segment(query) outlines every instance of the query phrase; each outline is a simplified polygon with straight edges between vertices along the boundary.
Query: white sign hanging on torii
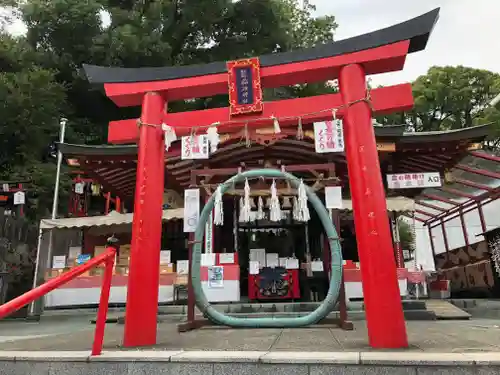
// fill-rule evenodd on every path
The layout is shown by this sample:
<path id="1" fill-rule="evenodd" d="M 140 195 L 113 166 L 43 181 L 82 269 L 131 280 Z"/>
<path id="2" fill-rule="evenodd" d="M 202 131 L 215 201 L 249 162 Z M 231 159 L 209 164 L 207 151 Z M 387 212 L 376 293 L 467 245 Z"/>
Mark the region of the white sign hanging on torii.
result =
<path id="1" fill-rule="evenodd" d="M 205 134 L 201 135 L 197 135 L 185 136 L 181 138 L 181 160 L 205 159 L 209 159 L 209 147 L 208 136 Z"/>
<path id="2" fill-rule="evenodd" d="M 14 194 L 13 201 L 14 205 L 24 205 L 25 203 L 25 193 L 21 191 L 19 191 Z"/>
<path id="3" fill-rule="evenodd" d="M 200 203 L 200 189 L 186 189 L 184 193 L 184 232 L 189 233 L 195 232 L 198 224 L 199 219 Z"/>
<path id="4" fill-rule="evenodd" d="M 419 188 L 442 187 L 442 182 L 441 177 L 439 172 L 428 172 L 424 173 L 416 173 L 394 174 L 387 174 L 387 184 L 389 189 L 404 189 Z"/>
<path id="5" fill-rule="evenodd" d="M 315 151 L 318 153 L 336 153 L 344 151 L 344 141 L 342 121 L 337 119 L 332 121 L 318 122 L 314 123 L 314 129 Z"/>

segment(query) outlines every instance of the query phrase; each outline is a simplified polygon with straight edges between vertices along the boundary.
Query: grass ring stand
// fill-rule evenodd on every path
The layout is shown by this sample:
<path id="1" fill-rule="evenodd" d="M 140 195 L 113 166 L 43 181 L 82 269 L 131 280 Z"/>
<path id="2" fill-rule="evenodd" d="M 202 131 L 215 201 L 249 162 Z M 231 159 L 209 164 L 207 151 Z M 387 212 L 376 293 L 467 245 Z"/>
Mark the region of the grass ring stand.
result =
<path id="1" fill-rule="evenodd" d="M 218 311 L 208 302 L 201 285 L 200 271 L 202 246 L 206 224 L 210 214 L 214 207 L 214 194 L 205 205 L 201 213 L 195 233 L 192 250 L 192 262 L 191 266 L 192 282 L 196 305 L 203 315 L 215 324 L 238 328 L 295 328 L 308 326 L 316 324 L 326 317 L 334 309 L 338 299 L 342 282 L 343 263 L 342 254 L 337 232 L 323 203 L 310 188 L 306 186 L 306 193 L 309 201 L 317 213 L 328 237 L 331 251 L 331 274 L 328 292 L 324 300 L 318 308 L 307 315 L 293 318 L 240 318 L 226 315 Z M 229 179 L 221 185 L 222 195 L 235 183 L 258 177 L 287 179 L 296 190 L 301 181 L 290 173 L 274 169 L 259 169 L 242 172 Z"/>

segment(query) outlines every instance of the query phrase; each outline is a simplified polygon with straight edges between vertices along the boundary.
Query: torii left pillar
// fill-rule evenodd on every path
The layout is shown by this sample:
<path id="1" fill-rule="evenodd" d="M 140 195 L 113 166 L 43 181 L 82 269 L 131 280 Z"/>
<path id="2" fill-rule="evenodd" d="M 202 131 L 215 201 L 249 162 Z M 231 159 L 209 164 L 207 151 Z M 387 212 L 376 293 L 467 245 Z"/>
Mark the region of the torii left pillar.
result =
<path id="1" fill-rule="evenodd" d="M 142 112 L 139 124 L 139 142 L 132 237 L 132 244 L 129 270 L 124 340 L 123 345 L 127 347 L 140 346 L 156 345 L 160 255 L 162 220 L 162 205 L 164 181 L 164 162 L 165 152 L 161 125 L 163 121 L 163 114 L 166 103 L 162 96 L 155 92 L 149 92 L 144 95 L 142 106 Z"/>

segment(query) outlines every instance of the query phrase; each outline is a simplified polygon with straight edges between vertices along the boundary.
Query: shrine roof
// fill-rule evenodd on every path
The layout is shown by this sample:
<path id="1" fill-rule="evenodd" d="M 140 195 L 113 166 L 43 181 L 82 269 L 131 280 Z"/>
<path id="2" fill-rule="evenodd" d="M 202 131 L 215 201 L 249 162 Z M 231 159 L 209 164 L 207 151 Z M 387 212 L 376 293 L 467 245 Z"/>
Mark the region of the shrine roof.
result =
<path id="1" fill-rule="evenodd" d="M 262 166 L 263 160 L 274 160 L 283 165 L 299 165 L 310 164 L 321 165 L 334 164 L 336 176 L 347 184 L 347 170 L 345 154 L 316 154 L 311 132 L 305 129 L 303 140 L 296 139 L 295 130 L 285 129 L 278 135 L 266 135 L 253 134 L 251 147 L 246 146 L 245 141 L 241 142 L 241 134 L 234 134 L 219 145 L 219 149 L 206 160 L 182 160 L 180 154 L 180 141 L 175 142 L 166 155 L 166 187 L 180 191 L 192 184 L 192 171 L 196 169 L 238 167 L 244 164 L 247 168 Z M 472 128 L 444 132 L 412 133 L 405 133 L 403 126 L 374 127 L 376 135 L 382 173 L 412 173 L 438 171 L 442 173 L 452 168 L 472 150 L 480 148 L 480 144 L 489 133 L 490 126 L 486 125 Z M 135 187 L 137 160 L 137 145 L 112 146 L 108 145 L 92 146 L 87 145 L 59 144 L 59 148 L 67 159 L 77 159 L 77 165 L 90 177 L 100 182 L 107 190 L 124 199 L 132 200 Z M 402 191 L 402 195 L 413 196 L 422 190 Z"/>
<path id="2" fill-rule="evenodd" d="M 439 17 L 439 7 L 420 16 L 399 24 L 372 32 L 354 37 L 330 43 L 323 44 L 310 48 L 286 52 L 263 55 L 259 57 L 261 66 L 266 67 L 309 61 L 337 56 L 367 50 L 392 44 L 403 41 L 410 41 L 408 53 L 418 52 L 425 49 L 430 35 Z M 89 81 L 93 84 L 146 82 L 170 80 L 218 74 L 227 72 L 226 62 L 214 62 L 206 64 L 182 66 L 132 68 L 106 67 L 85 64 L 83 67 Z"/>

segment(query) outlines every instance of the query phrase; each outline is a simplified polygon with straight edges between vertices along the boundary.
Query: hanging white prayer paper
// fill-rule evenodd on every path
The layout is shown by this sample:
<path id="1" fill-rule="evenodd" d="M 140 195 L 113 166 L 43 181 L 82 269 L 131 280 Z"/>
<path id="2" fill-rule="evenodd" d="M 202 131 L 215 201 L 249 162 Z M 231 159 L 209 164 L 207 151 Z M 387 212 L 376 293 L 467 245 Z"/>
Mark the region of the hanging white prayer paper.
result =
<path id="1" fill-rule="evenodd" d="M 25 204 L 25 193 L 21 191 L 19 191 L 15 193 L 13 198 L 14 204 L 15 205 L 21 205 Z"/>
<path id="2" fill-rule="evenodd" d="M 334 120 L 332 121 L 318 122 L 314 124 L 315 151 L 318 153 L 327 153 L 344 152 L 344 142 L 342 122 L 341 120 Z"/>
<path id="3" fill-rule="evenodd" d="M 84 185 L 85 187 L 84 183 L 80 182 L 78 183 L 76 183 L 74 189 L 76 194 L 80 194 L 80 195 L 84 193 Z"/>
<path id="4" fill-rule="evenodd" d="M 311 271 L 314 272 L 322 272 L 324 271 L 323 262 L 319 260 L 314 260 L 316 261 L 311 262 Z"/>
<path id="5" fill-rule="evenodd" d="M 3 184 L 2 187 L 3 191 L 5 192 L 9 192 L 9 184 Z"/>
<path id="6" fill-rule="evenodd" d="M 189 272 L 189 260 L 180 260 L 178 261 L 177 262 L 177 274 L 180 275 L 187 275 Z"/>
<path id="7" fill-rule="evenodd" d="M 279 254 L 277 253 L 267 253 L 266 256 L 266 266 L 272 268 L 279 267 Z"/>
<path id="8" fill-rule="evenodd" d="M 325 204 L 327 209 L 341 209 L 343 208 L 342 199 L 342 188 L 339 186 L 327 186 L 329 187 L 325 187 Z"/>
<path id="9" fill-rule="evenodd" d="M 208 267 L 208 287 L 211 288 L 223 288 L 224 286 L 224 268 L 221 266 L 211 266 L 213 267 Z"/>
<path id="10" fill-rule="evenodd" d="M 220 253 L 219 256 L 219 263 L 222 264 L 234 264 L 235 262 L 235 258 L 234 253 Z"/>
<path id="11" fill-rule="evenodd" d="M 250 261 L 249 264 L 249 274 L 251 275 L 255 275 L 259 274 L 260 270 L 260 265 L 258 261 Z"/>
<path id="12" fill-rule="evenodd" d="M 209 159 L 209 147 L 208 136 L 205 134 L 200 135 L 186 136 L 182 137 L 181 146 L 181 160 L 205 159 Z"/>
<path id="13" fill-rule="evenodd" d="M 55 269 L 64 269 L 66 266 L 66 256 L 62 255 L 63 256 L 53 256 L 52 264 L 52 268 Z"/>
<path id="14" fill-rule="evenodd" d="M 160 265 L 167 265 L 171 263 L 171 251 L 169 250 L 161 250 L 160 253 Z"/>
<path id="15" fill-rule="evenodd" d="M 186 189 L 184 199 L 184 232 L 190 233 L 195 232 L 199 220 L 200 200 L 200 193 L 199 189 Z"/>
<path id="16" fill-rule="evenodd" d="M 209 254 L 205 253 L 203 254 L 201 254 L 200 265 L 205 267 L 214 266 L 215 266 L 216 262 L 216 254 L 212 253 Z"/>

